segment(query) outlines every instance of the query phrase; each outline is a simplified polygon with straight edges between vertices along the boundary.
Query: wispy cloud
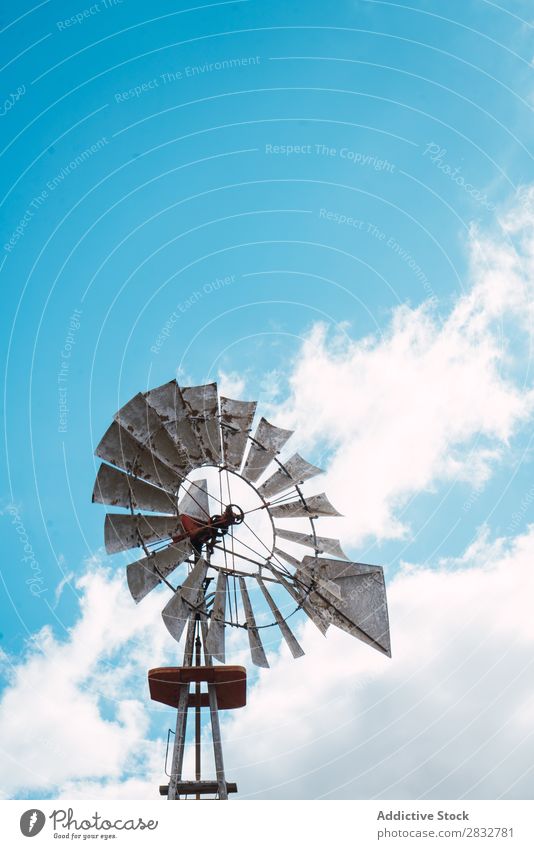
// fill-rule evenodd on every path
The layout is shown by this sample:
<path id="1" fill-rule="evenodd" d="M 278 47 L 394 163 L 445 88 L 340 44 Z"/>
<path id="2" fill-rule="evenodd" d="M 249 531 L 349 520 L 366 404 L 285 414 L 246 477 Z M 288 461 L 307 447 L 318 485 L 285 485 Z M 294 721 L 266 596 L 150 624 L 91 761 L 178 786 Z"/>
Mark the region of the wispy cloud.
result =
<path id="1" fill-rule="evenodd" d="M 534 220 L 522 202 L 503 215 L 501 237 L 472 228 L 469 241 L 470 270 L 469 284 L 447 313 L 433 298 L 417 307 L 399 306 L 381 335 L 353 340 L 344 329 L 333 331 L 320 322 L 312 328 L 302 346 L 289 377 L 290 396 L 277 413 L 277 421 L 297 430 L 299 445 L 329 458 L 328 474 L 324 485 L 338 509 L 351 519 L 332 522 L 330 530 L 354 545 L 370 534 L 380 539 L 402 537 L 408 530 L 401 511 L 412 494 L 431 490 L 444 481 L 460 480 L 481 488 L 509 447 L 510 440 L 534 411 L 534 393 L 526 370 L 523 374 L 517 362 L 527 363 L 534 302 Z"/>
<path id="2" fill-rule="evenodd" d="M 332 627 L 325 640 L 310 622 L 298 636 L 307 654 L 296 662 L 284 648 L 270 670 L 263 670 L 246 709 L 225 719 L 223 730 L 227 746 L 229 775 L 239 783 L 242 795 L 266 798 L 498 798 L 530 798 L 534 757 L 531 686 L 534 642 L 534 624 L 530 612 L 534 583 L 534 529 L 512 541 L 491 539 L 484 533 L 460 561 L 433 568 L 406 567 L 388 586 L 394 657 L 388 660 Z"/>
<path id="3" fill-rule="evenodd" d="M 118 783 L 139 773 L 143 775 L 143 795 L 147 794 L 156 751 L 163 767 L 161 748 L 148 738 L 151 711 L 146 682 L 147 668 L 164 664 L 177 650 L 160 622 L 161 598 L 148 598 L 137 610 L 129 595 L 122 571 L 115 575 L 93 557 L 75 583 L 80 603 L 80 615 L 65 639 L 58 639 L 48 626 L 37 633 L 23 658 L 15 660 L 4 654 L 1 660 L 10 681 L 0 700 L 0 748 L 4 753 L 0 784 L 7 795 L 51 793 L 62 795 L 64 786 L 75 798 L 78 784 L 91 788 L 97 796 L 99 786 L 105 794 L 111 782 Z M 157 796 L 158 773 L 151 785 Z M 129 792 L 137 786 L 133 779 Z"/>

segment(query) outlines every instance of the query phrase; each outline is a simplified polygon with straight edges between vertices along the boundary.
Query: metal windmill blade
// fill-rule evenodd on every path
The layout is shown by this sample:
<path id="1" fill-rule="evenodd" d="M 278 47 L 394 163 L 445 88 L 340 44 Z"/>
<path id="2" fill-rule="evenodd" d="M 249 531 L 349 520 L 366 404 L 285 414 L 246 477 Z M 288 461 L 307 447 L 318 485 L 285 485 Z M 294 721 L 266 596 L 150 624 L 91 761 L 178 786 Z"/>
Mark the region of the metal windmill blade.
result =
<path id="1" fill-rule="evenodd" d="M 163 516 L 155 515 L 147 516 L 135 515 L 107 514 L 105 521 L 105 545 L 107 553 L 111 554 L 155 542 L 167 540 L 174 540 L 185 532 L 178 516 Z"/>
<path id="2" fill-rule="evenodd" d="M 248 436 L 254 417 L 256 409 L 256 402 L 248 402 L 232 400 L 221 396 L 220 401 L 223 452 L 225 466 L 234 471 L 239 471 L 246 450 Z"/>
<path id="3" fill-rule="evenodd" d="M 183 398 L 181 390 L 176 381 L 173 380 L 161 386 L 149 391 L 145 395 L 147 402 L 159 416 L 162 426 L 171 438 L 183 460 L 184 466 L 189 471 L 202 463 L 203 459 L 203 453 L 197 437 L 193 429 L 188 408 Z"/>
<path id="4" fill-rule="evenodd" d="M 331 559 L 305 557 L 296 576 L 302 586 L 312 590 L 310 601 L 317 609 L 321 609 L 330 622 L 385 654 L 391 656 L 388 613 L 383 572 L 382 567 L 356 563 L 345 563 Z M 339 588 L 338 597 L 333 601 L 325 598 L 325 593 L 320 583 L 314 591 L 313 586 L 316 579 L 324 579 Z"/>
<path id="5" fill-rule="evenodd" d="M 221 463 L 221 442 L 218 407 L 217 383 L 213 383 L 200 386 L 188 387 L 182 390 L 182 396 L 189 413 L 189 420 L 196 435 L 201 449 L 204 462 L 217 464 Z"/>
<path id="6" fill-rule="evenodd" d="M 319 495 L 308 497 L 304 501 L 299 499 L 270 507 L 270 513 L 273 518 L 291 518 L 312 516 L 317 519 L 320 516 L 340 516 L 341 514 L 330 503 L 325 493 Z"/>
<path id="7" fill-rule="evenodd" d="M 123 429 L 129 432 L 135 440 L 147 448 L 154 457 L 167 466 L 177 471 L 179 476 L 187 474 L 188 466 L 173 440 L 162 425 L 161 419 L 154 408 L 148 402 L 145 395 L 138 393 L 116 413 L 115 419 Z"/>
<path id="8" fill-rule="evenodd" d="M 239 576 L 239 582 L 242 599 L 246 617 L 246 623 L 252 662 L 256 665 L 261 667 L 268 668 L 269 664 L 265 652 L 256 623 L 253 610 L 245 580 L 242 576 Z"/>
<path id="9" fill-rule="evenodd" d="M 261 590 L 272 612 L 284 638 L 294 658 L 303 656 L 304 652 L 277 606 L 264 583 L 263 578 L 257 575 L 256 579 Z"/>
<path id="10" fill-rule="evenodd" d="M 302 484 L 307 480 L 317 475 L 322 473 L 322 470 L 303 459 L 299 454 L 295 454 L 274 472 L 262 485 L 258 487 L 258 492 L 263 498 L 268 499 L 283 492 L 297 484 Z"/>
<path id="11" fill-rule="evenodd" d="M 185 493 L 180 501 L 178 509 L 181 516 L 188 516 L 204 523 L 210 519 L 208 486 L 206 479 L 202 479 L 189 484 Z"/>
<path id="12" fill-rule="evenodd" d="M 329 553 L 340 558 L 347 560 L 349 559 L 342 550 L 339 540 L 323 537 L 318 537 L 315 533 L 307 534 L 292 531 L 280 528 L 276 528 L 276 533 L 279 538 L 315 549 L 319 553 Z"/>
<path id="13" fill-rule="evenodd" d="M 111 506 L 146 510 L 150 512 L 174 514 L 176 510 L 176 503 L 170 493 L 148 483 L 112 466 L 102 463 L 98 472 L 93 492 L 93 501 Z"/>
<path id="14" fill-rule="evenodd" d="M 175 569 L 192 555 L 193 550 L 189 539 L 185 539 L 175 544 L 171 543 L 160 550 L 152 552 L 147 556 L 127 565 L 127 579 L 129 589 L 134 600 L 138 603 L 153 589 L 173 573 Z"/>
<path id="15" fill-rule="evenodd" d="M 243 470 L 243 475 L 248 481 L 253 482 L 257 480 L 265 470 L 293 433 L 292 431 L 279 428 L 269 423 L 266 419 L 262 418 L 259 423 L 252 442 Z"/>
<path id="16" fill-rule="evenodd" d="M 181 388 L 174 380 L 136 396 L 122 406 L 94 452 L 102 459 L 93 489 L 93 501 L 121 511 L 107 513 L 104 526 L 105 547 L 109 554 L 138 549 L 126 570 L 128 587 L 136 604 L 153 591 L 169 594 L 162 604 L 162 619 L 173 640 L 185 641 L 182 667 L 155 668 L 148 673 L 151 697 L 177 709 L 177 723 L 169 784 L 162 789 L 170 800 L 194 792 L 198 799 L 210 791 L 225 799 L 234 787 L 224 776 L 218 712 L 244 705 L 246 673 L 243 667 L 226 666 L 228 628 L 246 630 L 252 664 L 267 669 L 269 665 L 267 651 L 274 640 L 283 642 L 295 659 L 304 655 L 305 640 L 298 634 L 299 616 L 308 617 L 324 636 L 332 624 L 389 657 L 391 651 L 383 569 L 349 561 L 338 540 L 318 535 L 316 521 L 340 515 L 324 493 L 307 496 L 302 487 L 323 471 L 294 452 L 285 462 L 279 458 L 293 431 L 275 426 L 262 417 L 254 430 L 256 402 L 219 397 L 215 382 Z M 215 781 L 201 781 L 199 762 L 195 782 L 182 781 L 187 714 L 193 708 L 196 716 L 196 746 L 200 746 L 200 711 L 209 707 L 217 776 Z M 303 519 L 310 523 L 307 532 L 302 530 Z"/>
<path id="17" fill-rule="evenodd" d="M 116 421 L 114 421 L 103 436 L 95 451 L 97 456 L 134 476 L 161 488 L 171 493 L 175 492 L 180 482 L 180 475 L 156 457 L 147 446 L 135 440 L 133 436 Z"/>
<path id="18" fill-rule="evenodd" d="M 293 580 L 282 572 L 277 569 L 274 565 L 270 565 L 270 570 L 276 577 L 279 582 L 293 599 L 297 602 L 298 606 L 305 612 L 312 621 L 324 635 L 331 623 L 320 608 L 315 608 L 310 602 L 308 598 L 308 593 Z"/>
<path id="19" fill-rule="evenodd" d="M 206 577 L 208 566 L 207 562 L 199 558 L 184 582 L 175 592 L 171 599 L 165 606 L 162 612 L 162 616 L 167 629 L 178 642 L 190 617 L 190 610 L 202 604 L 202 593 L 203 583 Z"/>
<path id="20" fill-rule="evenodd" d="M 224 664 L 225 662 L 225 624 L 226 610 L 227 588 L 227 575 L 224 571 L 220 571 L 218 575 L 212 612 L 206 643 L 207 653 Z"/>

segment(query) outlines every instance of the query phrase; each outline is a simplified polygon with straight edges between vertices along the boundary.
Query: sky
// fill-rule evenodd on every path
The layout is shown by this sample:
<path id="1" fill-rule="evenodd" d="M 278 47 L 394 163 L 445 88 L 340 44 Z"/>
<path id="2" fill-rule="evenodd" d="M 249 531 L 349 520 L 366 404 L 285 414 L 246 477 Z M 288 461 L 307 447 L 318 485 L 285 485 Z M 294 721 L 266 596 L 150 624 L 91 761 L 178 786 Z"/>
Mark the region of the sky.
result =
<path id="1" fill-rule="evenodd" d="M 161 624 L 162 590 L 135 606 L 124 581 L 128 555 L 106 556 L 103 546 L 103 508 L 91 504 L 96 445 L 117 409 L 136 393 L 175 378 L 184 386 L 215 380 L 230 396 L 257 401 L 259 413 L 296 432 L 290 445 L 326 471 L 320 483 L 344 518 L 321 520 L 321 534 L 338 536 L 351 559 L 383 565 L 387 581 L 393 656 L 389 660 L 331 627 L 326 639 L 302 618 L 294 626 L 306 656 L 295 661 L 274 636 L 269 645 L 271 670 L 249 669 L 248 707 L 222 717 L 228 778 L 238 782 L 241 798 L 531 798 L 534 756 L 532 682 L 534 511 L 531 346 L 534 311 L 533 24 L 531 3 L 352 0 L 279 3 L 254 0 L 201 3 L 100 0 L 92 4 L 23 1 L 0 12 L 3 93 L 0 99 L 3 416 L 0 593 L 0 792 L 3 798 L 157 798 L 172 712 L 148 700 L 146 670 L 177 662 L 180 651 Z M 233 661 L 248 663 L 242 636 L 232 634 Z"/>

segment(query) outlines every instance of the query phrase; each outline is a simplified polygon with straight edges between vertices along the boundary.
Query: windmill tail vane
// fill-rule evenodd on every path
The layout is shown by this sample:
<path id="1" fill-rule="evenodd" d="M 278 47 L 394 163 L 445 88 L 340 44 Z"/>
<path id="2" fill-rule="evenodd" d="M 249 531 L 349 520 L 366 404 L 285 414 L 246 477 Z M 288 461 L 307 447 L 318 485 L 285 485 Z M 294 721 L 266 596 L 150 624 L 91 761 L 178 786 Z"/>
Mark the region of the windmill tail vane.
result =
<path id="1" fill-rule="evenodd" d="M 220 397 L 216 383 L 181 388 L 175 380 L 135 396 L 119 410 L 94 452 L 102 460 L 93 489 L 93 501 L 122 510 L 106 514 L 104 526 L 105 547 L 109 555 L 140 548 L 143 556 L 126 566 L 128 587 L 136 604 L 160 586 L 170 595 L 162 610 L 163 623 L 176 642 L 185 638 L 182 665 L 148 670 L 150 698 L 177 710 L 169 781 L 159 789 L 169 800 L 210 797 L 225 799 L 238 788 L 226 780 L 218 712 L 246 705 L 246 668 L 226 664 L 226 634 L 228 627 L 241 628 L 247 633 L 251 662 L 258 667 L 269 667 L 266 638 L 277 630 L 295 659 L 305 654 L 287 620 L 301 610 L 324 635 L 331 624 L 391 657 L 386 593 L 382 567 L 350 562 L 337 539 L 317 535 L 316 520 L 340 515 L 324 494 L 306 495 L 303 488 L 323 471 L 295 453 L 282 461 L 279 456 L 294 434 L 261 418 L 253 429 L 257 403 Z M 215 778 L 206 781 L 201 775 L 201 715 L 209 709 Z M 183 779 L 188 715 L 194 713 L 195 778 Z"/>

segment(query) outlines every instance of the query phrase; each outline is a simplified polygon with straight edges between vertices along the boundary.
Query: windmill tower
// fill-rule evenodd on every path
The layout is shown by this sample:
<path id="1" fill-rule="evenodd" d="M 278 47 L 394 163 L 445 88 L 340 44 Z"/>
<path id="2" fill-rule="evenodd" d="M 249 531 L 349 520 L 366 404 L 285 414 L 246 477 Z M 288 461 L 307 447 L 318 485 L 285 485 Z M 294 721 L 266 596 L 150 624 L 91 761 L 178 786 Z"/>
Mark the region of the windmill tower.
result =
<path id="1" fill-rule="evenodd" d="M 333 624 L 390 657 L 389 625 L 382 567 L 350 562 L 337 539 L 317 535 L 316 520 L 339 515 L 324 493 L 305 496 L 302 485 L 322 472 L 296 453 L 283 460 L 278 459 L 292 433 L 261 418 L 254 430 L 256 403 L 219 397 L 216 383 L 180 388 L 175 381 L 136 395 L 118 411 L 94 453 L 102 460 L 94 486 L 93 501 L 127 511 L 108 513 L 105 519 L 105 544 L 108 554 L 140 548 L 144 555 L 127 566 L 128 587 L 136 604 L 162 583 L 171 594 L 162 611 L 163 623 L 178 642 L 186 634 L 182 666 L 149 669 L 148 678 L 151 698 L 176 709 L 176 723 L 169 782 L 159 790 L 170 800 L 210 795 L 223 800 L 238 789 L 225 776 L 219 719 L 219 711 L 242 707 L 246 702 L 246 668 L 226 664 L 225 635 L 229 628 L 241 628 L 247 632 L 252 664 L 269 667 L 262 637 L 266 629 L 277 628 L 295 659 L 305 654 L 287 621 L 301 609 L 324 635 Z M 201 779 L 201 711 L 209 708 L 216 776 L 210 780 Z M 188 715 L 195 714 L 195 779 L 182 779 Z"/>

